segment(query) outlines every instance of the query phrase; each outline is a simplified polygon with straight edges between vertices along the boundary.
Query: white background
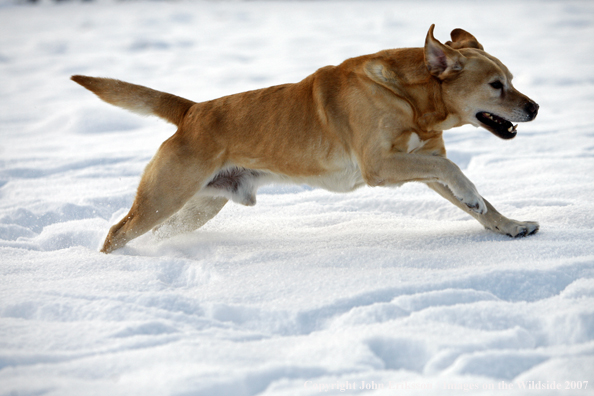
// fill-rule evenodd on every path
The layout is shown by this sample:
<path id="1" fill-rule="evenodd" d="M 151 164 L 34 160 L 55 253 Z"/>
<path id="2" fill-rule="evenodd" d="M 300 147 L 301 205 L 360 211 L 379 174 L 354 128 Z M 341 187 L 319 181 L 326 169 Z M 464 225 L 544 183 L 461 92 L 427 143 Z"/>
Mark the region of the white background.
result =
<path id="1" fill-rule="evenodd" d="M 324 394 L 403 394 L 386 388 L 393 383 L 428 384 L 433 388 L 407 392 L 418 395 L 485 394 L 525 395 L 520 384 L 562 385 L 563 390 L 533 390 L 533 394 L 587 395 L 594 385 L 594 3 L 565 1 L 451 1 L 251 2 L 100 2 L 24 5 L 3 0 L 0 11 L 0 395 L 311 395 L 327 387 L 366 382 L 386 387 L 376 391 L 328 389 Z M 272 186 L 261 188 L 255 208 L 229 203 L 218 216 L 197 232 L 162 241 L 148 234 L 109 256 L 97 252 L 107 231 L 130 207 L 142 170 L 161 142 L 176 129 L 156 118 L 143 118 L 110 106 L 68 79 L 73 74 L 114 77 L 200 101 L 276 84 L 298 81 L 320 67 L 386 48 L 422 46 L 430 24 L 436 23 L 436 37 L 445 42 L 453 28 L 461 27 L 473 33 L 490 53 L 500 58 L 515 75 L 514 85 L 542 106 L 536 121 L 520 125 L 516 139 L 504 142 L 483 129 L 466 127 L 444 133 L 448 154 L 500 212 L 514 219 L 540 221 L 542 231 L 528 238 L 513 239 L 490 232 L 422 184 L 409 184 L 397 189 L 363 188 L 351 194 L 335 194 L 303 186 Z M 565 381 L 581 381 L 582 390 L 565 390 Z M 503 382 L 513 385 L 511 390 L 498 389 Z"/>

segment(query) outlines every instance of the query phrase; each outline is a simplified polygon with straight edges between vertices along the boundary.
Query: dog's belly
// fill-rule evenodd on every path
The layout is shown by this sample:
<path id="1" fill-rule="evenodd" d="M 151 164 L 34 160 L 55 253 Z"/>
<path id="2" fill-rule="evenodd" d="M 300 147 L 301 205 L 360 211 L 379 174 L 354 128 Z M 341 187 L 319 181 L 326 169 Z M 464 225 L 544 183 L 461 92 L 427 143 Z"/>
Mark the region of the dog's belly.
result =
<path id="1" fill-rule="evenodd" d="M 313 187 L 319 187 L 334 192 L 350 192 L 366 184 L 362 176 L 359 166 L 355 162 L 351 162 L 339 171 L 330 172 L 319 176 L 308 177 L 296 182 L 304 183 Z"/>
<path id="2" fill-rule="evenodd" d="M 325 189 L 334 192 L 350 192 L 365 184 L 358 165 L 354 162 L 350 162 L 338 171 L 328 172 L 317 176 L 293 177 L 261 170 L 256 170 L 233 166 L 223 169 L 216 173 L 206 186 L 199 194 L 203 195 L 222 196 L 244 205 L 251 206 L 255 205 L 257 189 L 261 186 L 274 183 L 285 184 L 304 184 Z"/>

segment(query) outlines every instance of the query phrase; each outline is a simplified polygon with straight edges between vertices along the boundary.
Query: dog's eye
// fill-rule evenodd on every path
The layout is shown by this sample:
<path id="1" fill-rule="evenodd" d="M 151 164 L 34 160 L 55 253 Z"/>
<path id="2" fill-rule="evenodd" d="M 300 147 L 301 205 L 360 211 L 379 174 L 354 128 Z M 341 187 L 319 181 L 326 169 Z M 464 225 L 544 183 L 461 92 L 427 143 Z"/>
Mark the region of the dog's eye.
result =
<path id="1" fill-rule="evenodd" d="M 498 80 L 491 83 L 489 84 L 495 89 L 502 89 L 503 87 L 503 83 L 502 85 L 501 81 Z"/>

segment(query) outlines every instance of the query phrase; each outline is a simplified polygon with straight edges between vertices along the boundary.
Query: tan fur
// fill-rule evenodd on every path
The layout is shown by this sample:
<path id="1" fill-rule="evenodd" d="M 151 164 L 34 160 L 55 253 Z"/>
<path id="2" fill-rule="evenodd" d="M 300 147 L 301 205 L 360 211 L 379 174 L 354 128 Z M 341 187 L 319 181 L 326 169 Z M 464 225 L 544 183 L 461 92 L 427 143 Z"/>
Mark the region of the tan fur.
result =
<path id="1" fill-rule="evenodd" d="M 539 106 L 514 89 L 511 83 L 512 76 L 500 61 L 483 51 L 482 46 L 470 33 L 457 29 L 452 32 L 452 40 L 445 46 L 434 38 L 432 25 L 423 48 L 395 49 L 346 60 L 341 65 L 323 67 L 299 83 L 282 85 L 233 95 L 198 104 L 170 94 L 111 79 L 73 76 L 73 80 L 87 88 L 109 103 L 143 114 L 155 114 L 178 126 L 177 132 L 164 142 L 146 168 L 130 211 L 120 222 L 111 228 L 102 249 L 105 254 L 122 247 L 129 241 L 152 229 L 162 236 L 195 230 L 216 215 L 229 199 L 247 205 L 254 205 L 256 189 L 263 184 L 274 182 L 304 183 L 340 192 L 351 191 L 361 186 L 393 186 L 412 181 L 423 182 L 492 230 L 512 236 L 526 235 L 538 231 L 538 223 L 508 220 L 482 198 L 456 165 L 447 158 L 441 131 L 469 123 L 485 127 L 503 138 L 515 137 L 515 129 L 507 132 L 477 119 L 479 112 L 488 112 L 510 121 L 530 121 L 535 117 Z"/>

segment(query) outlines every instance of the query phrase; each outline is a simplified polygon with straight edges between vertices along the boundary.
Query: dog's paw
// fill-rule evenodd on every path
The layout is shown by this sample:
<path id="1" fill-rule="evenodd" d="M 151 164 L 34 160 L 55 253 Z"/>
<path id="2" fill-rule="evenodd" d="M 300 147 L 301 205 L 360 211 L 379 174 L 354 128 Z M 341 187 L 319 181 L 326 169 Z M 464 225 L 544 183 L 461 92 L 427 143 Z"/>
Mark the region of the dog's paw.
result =
<path id="1" fill-rule="evenodd" d="M 513 226 L 511 232 L 505 234 L 509 236 L 515 238 L 519 237 L 523 237 L 534 234 L 539 231 L 539 223 L 535 222 L 516 222 L 517 224 Z"/>
<path id="2" fill-rule="evenodd" d="M 517 221 L 513 220 L 509 220 L 506 224 L 500 224 L 491 228 L 494 231 L 508 236 L 514 238 L 524 237 L 529 235 L 533 235 L 539 231 L 539 223 L 530 221 L 524 222 Z"/>

